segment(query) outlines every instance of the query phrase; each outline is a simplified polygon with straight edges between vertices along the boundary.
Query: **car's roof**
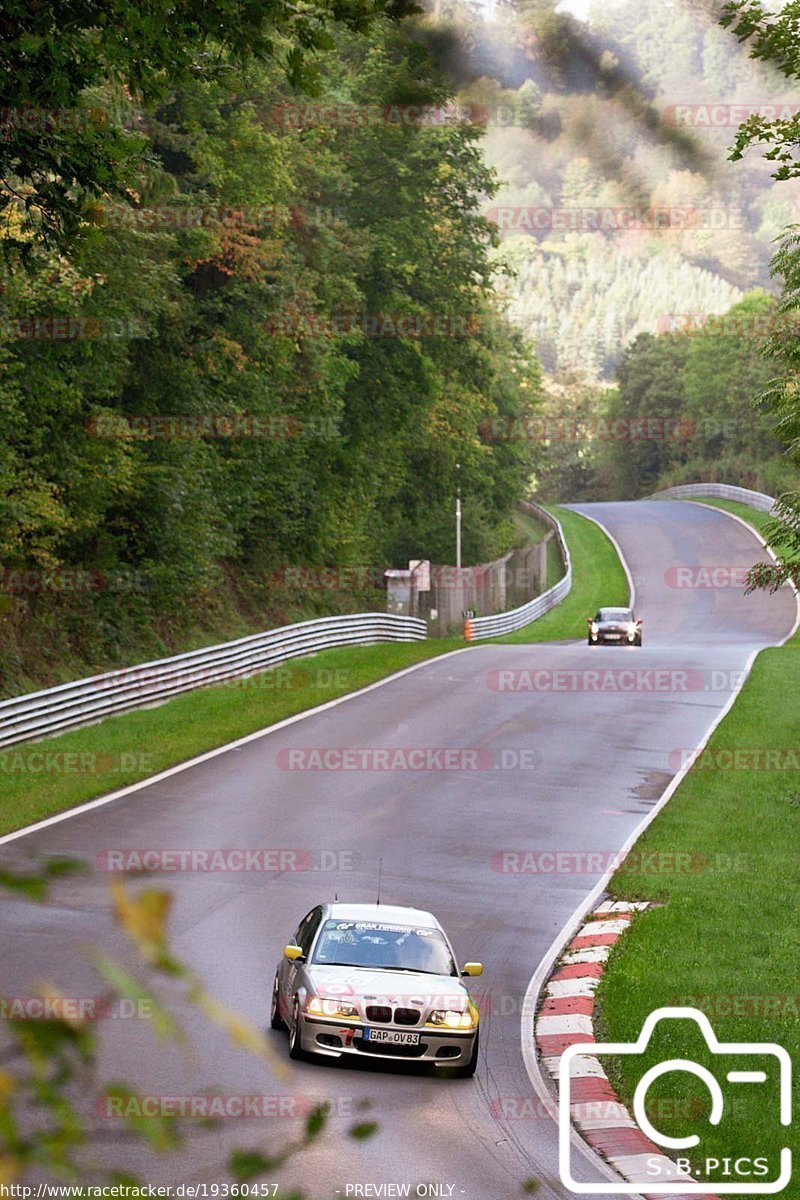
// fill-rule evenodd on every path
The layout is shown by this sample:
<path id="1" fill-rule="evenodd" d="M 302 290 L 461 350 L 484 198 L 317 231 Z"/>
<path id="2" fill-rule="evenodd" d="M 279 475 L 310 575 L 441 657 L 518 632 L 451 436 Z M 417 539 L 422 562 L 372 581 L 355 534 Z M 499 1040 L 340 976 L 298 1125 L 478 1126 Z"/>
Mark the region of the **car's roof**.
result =
<path id="1" fill-rule="evenodd" d="M 414 908 L 382 904 L 359 904 L 340 902 L 333 902 L 324 906 L 327 916 L 353 921 L 380 921 L 395 924 L 408 924 L 423 928 L 440 928 L 439 923 L 431 913 Z"/>
<path id="2" fill-rule="evenodd" d="M 602 613 L 631 613 L 632 611 L 631 607 L 615 606 L 603 606 L 598 611 Z"/>

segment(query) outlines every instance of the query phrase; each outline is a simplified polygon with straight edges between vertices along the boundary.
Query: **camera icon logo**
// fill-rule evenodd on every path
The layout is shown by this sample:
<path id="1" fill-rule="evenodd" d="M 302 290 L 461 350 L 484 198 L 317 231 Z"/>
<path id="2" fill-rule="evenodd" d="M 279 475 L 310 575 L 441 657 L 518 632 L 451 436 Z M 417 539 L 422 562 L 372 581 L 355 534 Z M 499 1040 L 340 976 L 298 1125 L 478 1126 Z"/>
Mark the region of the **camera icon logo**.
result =
<path id="1" fill-rule="evenodd" d="M 742 1058 L 741 1070 L 727 1070 L 722 1078 L 736 1089 L 736 1097 L 750 1096 L 750 1086 L 767 1086 L 771 1079 L 764 1067 L 771 1066 L 773 1082 L 777 1063 L 778 1097 L 778 1120 L 784 1128 L 792 1124 L 792 1060 L 784 1047 L 774 1043 L 720 1043 L 705 1013 L 690 1007 L 663 1007 L 648 1015 L 637 1041 L 630 1043 L 576 1043 L 562 1053 L 559 1064 L 559 1166 L 562 1183 L 575 1194 L 707 1195 L 711 1192 L 732 1195 L 776 1194 L 784 1189 L 792 1179 L 792 1150 L 787 1146 L 781 1148 L 779 1162 L 772 1164 L 766 1156 L 724 1159 L 694 1155 L 705 1169 L 693 1172 L 689 1158 L 670 1159 L 669 1152 L 695 1150 L 701 1146 L 701 1135 L 693 1133 L 680 1137 L 668 1136 L 655 1127 L 647 1110 L 647 1093 L 657 1079 L 676 1071 L 697 1076 L 710 1096 L 709 1125 L 718 1126 L 725 1116 L 727 1100 L 719 1079 L 706 1067 L 687 1058 L 670 1058 L 651 1067 L 640 1078 L 632 1101 L 633 1115 L 641 1133 L 664 1152 L 633 1154 L 626 1174 L 633 1182 L 587 1183 L 573 1178 L 571 1158 L 573 1103 L 570 1095 L 573 1079 L 604 1073 L 598 1059 L 645 1054 L 656 1026 L 662 1021 L 691 1020 L 699 1027 L 711 1055 Z"/>

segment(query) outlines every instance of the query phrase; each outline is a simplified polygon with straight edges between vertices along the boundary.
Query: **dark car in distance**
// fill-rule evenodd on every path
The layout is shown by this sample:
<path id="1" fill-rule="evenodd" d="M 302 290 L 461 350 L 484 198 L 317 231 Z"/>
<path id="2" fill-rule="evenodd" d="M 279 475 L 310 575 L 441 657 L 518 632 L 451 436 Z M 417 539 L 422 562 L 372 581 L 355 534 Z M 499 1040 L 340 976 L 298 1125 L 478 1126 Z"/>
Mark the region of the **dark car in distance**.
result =
<path id="1" fill-rule="evenodd" d="M 634 646 L 642 646 L 642 621 L 635 618 L 632 609 L 619 607 L 599 608 L 595 618 L 588 618 L 588 645 L 609 644 L 616 644 Z"/>

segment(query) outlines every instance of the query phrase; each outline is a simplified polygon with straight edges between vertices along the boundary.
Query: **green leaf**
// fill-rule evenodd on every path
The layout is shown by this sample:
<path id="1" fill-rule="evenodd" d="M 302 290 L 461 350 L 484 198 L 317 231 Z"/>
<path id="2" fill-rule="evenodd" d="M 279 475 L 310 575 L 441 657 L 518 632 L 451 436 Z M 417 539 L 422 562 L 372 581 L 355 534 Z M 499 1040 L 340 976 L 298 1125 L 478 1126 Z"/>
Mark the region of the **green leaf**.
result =
<path id="1" fill-rule="evenodd" d="M 322 1131 L 325 1127 L 330 1109 L 330 1105 L 327 1102 L 315 1107 L 307 1117 L 305 1126 L 306 1136 L 309 1140 L 316 1138 Z"/>
<path id="2" fill-rule="evenodd" d="M 238 1183 L 246 1182 L 266 1172 L 274 1169 L 281 1162 L 279 1158 L 266 1156 L 257 1151 L 235 1149 L 229 1157 L 228 1164 L 231 1174 Z"/>
<path id="3" fill-rule="evenodd" d="M 371 1137 L 378 1131 L 379 1127 L 378 1123 L 373 1121 L 368 1121 L 355 1124 L 349 1130 L 349 1136 L 357 1140 L 366 1140 Z"/>
<path id="4" fill-rule="evenodd" d="M 0 886 L 10 891 L 17 892 L 35 901 L 40 902 L 47 898 L 47 882 L 40 876 L 20 876 L 3 869 L 0 873 Z"/>
<path id="5" fill-rule="evenodd" d="M 54 856 L 45 860 L 44 871 L 47 877 L 56 878 L 86 873 L 88 869 L 87 865 L 79 860 L 61 856 Z"/>

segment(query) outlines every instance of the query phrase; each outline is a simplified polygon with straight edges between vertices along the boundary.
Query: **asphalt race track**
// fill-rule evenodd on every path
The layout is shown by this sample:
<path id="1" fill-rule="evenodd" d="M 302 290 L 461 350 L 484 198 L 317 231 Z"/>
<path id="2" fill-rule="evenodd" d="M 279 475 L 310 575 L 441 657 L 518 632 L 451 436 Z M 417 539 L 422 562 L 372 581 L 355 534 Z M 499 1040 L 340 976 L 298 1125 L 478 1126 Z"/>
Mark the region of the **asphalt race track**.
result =
<path id="1" fill-rule="evenodd" d="M 175 872 L 157 878 L 176 895 L 172 926 L 176 953 L 196 967 L 217 996 L 264 1026 L 276 961 L 302 915 L 322 898 L 372 901 L 379 857 L 383 858 L 383 900 L 432 909 L 446 926 L 460 959 L 483 960 L 487 973 L 473 983 L 483 1008 L 480 1070 L 474 1080 L 439 1079 L 405 1066 L 298 1064 L 287 1080 L 275 1080 L 213 1027 L 185 1013 L 198 1054 L 194 1062 L 155 1042 L 147 1019 L 113 1019 L 104 1023 L 105 1078 L 126 1079 L 140 1094 L 295 1097 L 275 1104 L 278 1115 L 225 1120 L 217 1131 L 197 1130 L 185 1151 L 159 1159 L 124 1137 L 120 1119 L 101 1119 L 89 1159 L 135 1170 L 148 1183 L 220 1182 L 231 1146 L 280 1145 L 298 1134 L 303 1103 L 319 1097 L 334 1105 L 329 1134 L 275 1180 L 304 1186 L 312 1197 L 362 1195 L 352 1185 L 436 1183 L 442 1195 L 478 1200 L 520 1196 L 524 1179 L 540 1178 L 539 1198 L 567 1196 L 558 1179 L 556 1126 L 535 1104 L 520 1050 L 520 1008 L 530 977 L 560 929 L 603 872 L 607 861 L 658 799 L 687 751 L 696 745 L 729 698 L 732 686 L 754 649 L 781 641 L 795 624 L 796 606 L 791 592 L 745 597 L 742 588 L 675 586 L 699 577 L 676 568 L 749 566 L 764 553 L 748 530 L 719 511 L 669 501 L 580 506 L 614 533 L 631 568 L 644 635 L 643 649 L 586 646 L 584 625 L 570 642 L 525 646 L 483 645 L 423 666 L 397 680 L 115 801 L 0 846 L 0 864 L 21 868 L 40 855 L 64 854 L 90 860 L 110 849 L 295 848 L 319 870 Z M 1 995 L 28 996 L 36 979 L 52 980 L 66 995 L 97 995 L 98 983 L 80 951 L 90 941 L 121 953 L 122 941 L 108 920 L 108 873 L 61 882 L 49 907 L 3 897 Z M 452 750 L 458 769 L 287 770 L 287 752 L 318 748 Z M 362 1144 L 336 1136 L 357 1120 L 377 1119 L 380 1133 Z M 605 673 L 613 686 L 600 691 L 586 671 Z M 565 851 L 560 871 L 552 871 L 551 851 Z M 286 1035 L 270 1034 L 283 1057 Z"/>

